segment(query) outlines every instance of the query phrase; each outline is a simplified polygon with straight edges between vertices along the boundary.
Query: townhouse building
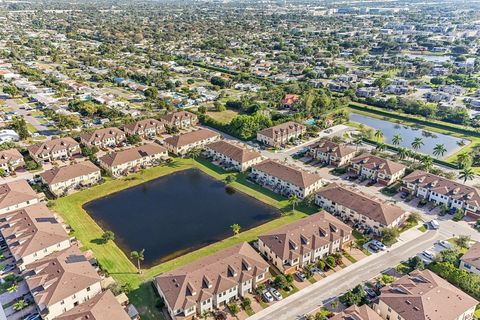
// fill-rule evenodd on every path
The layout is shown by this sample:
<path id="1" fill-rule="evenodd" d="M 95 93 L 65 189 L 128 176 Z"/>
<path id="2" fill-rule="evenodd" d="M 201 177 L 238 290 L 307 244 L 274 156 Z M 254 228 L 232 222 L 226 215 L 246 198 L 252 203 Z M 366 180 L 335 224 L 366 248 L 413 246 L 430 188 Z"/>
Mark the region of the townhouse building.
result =
<path id="1" fill-rule="evenodd" d="M 40 174 L 41 180 L 55 196 L 60 196 L 76 188 L 90 186 L 99 183 L 101 180 L 101 170 L 90 161 L 84 161 L 72 165 L 61 167 L 55 167 Z"/>
<path id="2" fill-rule="evenodd" d="M 261 235 L 258 238 L 258 248 L 261 253 L 267 257 L 269 261 L 285 274 L 293 273 L 299 269 L 326 257 L 328 255 L 342 250 L 351 240 L 352 229 L 341 221 L 323 210 L 317 213 Z"/>
<path id="3" fill-rule="evenodd" d="M 28 147 L 27 149 L 31 157 L 38 163 L 47 162 L 58 160 L 66 160 L 73 156 L 81 154 L 80 144 L 70 137 L 66 137 L 64 138 L 59 138 L 37 143 Z"/>
<path id="4" fill-rule="evenodd" d="M 154 143 L 150 143 L 117 152 L 110 153 L 98 158 L 100 166 L 109 172 L 115 177 L 117 177 L 128 174 L 128 172 L 157 165 L 161 163 L 161 161 L 168 159 L 168 151 L 163 147 Z"/>
<path id="5" fill-rule="evenodd" d="M 257 140 L 262 143 L 269 146 L 274 147 L 280 147 L 286 144 L 299 138 L 306 133 L 307 126 L 291 121 L 261 130 L 257 134 Z"/>
<path id="6" fill-rule="evenodd" d="M 330 318 L 330 320 L 382 320 L 382 318 L 372 309 L 367 305 L 358 306 L 356 305 L 352 305 L 346 309 Z"/>
<path id="7" fill-rule="evenodd" d="M 409 214 L 409 213 L 395 205 L 363 193 L 356 189 L 335 183 L 331 183 L 317 191 L 315 198 L 315 203 L 328 212 L 340 216 L 343 221 L 347 223 L 351 222 L 356 228 L 369 229 L 378 235 L 383 228 L 399 227 L 403 225 Z"/>
<path id="8" fill-rule="evenodd" d="M 438 204 L 444 204 L 449 208 L 457 208 L 465 210 L 466 213 L 477 217 L 480 213 L 480 194 L 478 189 L 459 183 L 453 181 L 421 170 L 417 170 L 402 179 L 403 181 L 402 191 L 410 192 L 416 196 L 423 198 L 429 201 L 433 201 Z"/>
<path id="9" fill-rule="evenodd" d="M 144 138 L 153 138 L 160 135 L 166 131 L 165 122 L 154 119 L 143 119 L 145 120 L 140 120 L 132 124 L 125 125 L 123 129 L 126 134 L 131 135 L 138 135 Z"/>
<path id="10" fill-rule="evenodd" d="M 10 149 L 6 150 L 0 151 L 0 169 L 2 169 L 6 172 L 11 173 L 9 172 L 13 172 L 17 169 L 24 166 L 25 164 L 24 159 L 21 153 L 16 149 Z"/>
<path id="11" fill-rule="evenodd" d="M 27 265 L 24 274 L 25 280 L 32 296 L 36 304 L 37 309 L 43 320 L 51 320 L 87 301 L 94 297 L 101 292 L 101 278 L 97 272 L 77 246 L 74 245 L 62 251 L 58 251 Z"/>
<path id="12" fill-rule="evenodd" d="M 47 208 L 44 204 L 39 203 L 27 207 L 4 214 L 0 218 L 0 231 L 6 243 L 20 270 L 24 270 L 26 265 L 42 258 L 56 251 L 60 251 L 70 247 L 70 238 L 63 226 L 58 221 L 56 215 Z"/>
<path id="13" fill-rule="evenodd" d="M 268 280 L 269 276 L 269 265 L 249 244 L 244 242 L 202 258 L 185 266 L 159 276 L 155 278 L 154 282 L 158 292 L 165 302 L 168 312 L 172 319 L 192 319 L 199 316 L 205 311 L 211 311 L 222 307 L 230 302 L 253 292 L 258 285 Z"/>
<path id="14" fill-rule="evenodd" d="M 336 167 L 340 167 L 350 163 L 351 159 L 355 157 L 356 151 L 355 149 L 344 145 L 339 144 L 327 139 L 321 139 L 321 140 L 308 147 L 308 153 L 315 159 L 319 160 L 323 163 L 335 166 Z"/>
<path id="15" fill-rule="evenodd" d="M 259 151 L 247 148 L 237 143 L 221 140 L 209 144 L 205 146 L 205 154 L 210 157 L 215 161 L 220 163 L 221 166 L 243 172 L 252 166 L 261 162 L 263 158 Z"/>
<path id="16" fill-rule="evenodd" d="M 89 146 L 95 146 L 99 148 L 110 148 L 118 146 L 126 140 L 126 135 L 123 131 L 118 128 L 114 127 L 106 128 L 99 129 L 89 132 L 84 133 L 80 135 L 80 140 L 82 144 Z"/>
<path id="17" fill-rule="evenodd" d="M 198 119 L 197 115 L 187 111 L 179 111 L 177 112 L 170 113 L 161 117 L 161 120 L 164 121 L 166 127 L 170 128 L 185 129 L 195 127 L 198 123 Z"/>
<path id="18" fill-rule="evenodd" d="M 389 185 L 400 179 L 405 173 L 406 167 L 402 164 L 375 156 L 368 153 L 365 153 L 352 159 L 351 160 L 351 164 L 349 171 L 364 178 L 373 180 L 384 185 Z"/>
<path id="19" fill-rule="evenodd" d="M 474 318 L 473 314 L 478 301 L 468 295 L 429 270 L 417 271 L 410 272 L 410 275 L 406 275 L 381 289 L 381 293 L 378 302 L 374 303 L 374 308 L 379 315 L 384 319 L 407 320 L 430 319 L 455 320 L 469 320 Z"/>
<path id="20" fill-rule="evenodd" d="M 0 215 L 38 203 L 39 201 L 37 194 L 26 181 L 22 179 L 6 183 L 0 185 Z"/>
<path id="21" fill-rule="evenodd" d="M 459 267 L 464 270 L 468 272 L 474 273 L 478 275 L 480 275 L 480 242 L 477 242 L 471 246 L 466 253 L 462 255 L 460 259 L 460 263 Z"/>
<path id="22" fill-rule="evenodd" d="M 321 178 L 318 174 L 309 172 L 271 159 L 267 159 L 258 164 L 252 166 L 252 170 L 250 176 L 252 180 L 261 185 L 270 188 L 275 192 L 286 196 L 295 195 L 302 199 L 313 193 L 320 188 L 324 184 Z"/>
<path id="23" fill-rule="evenodd" d="M 184 156 L 188 154 L 192 149 L 203 149 L 205 145 L 211 143 L 220 139 L 221 138 L 220 134 L 208 129 L 201 128 L 197 130 L 174 136 L 166 138 L 164 141 L 164 145 L 168 151 L 172 153 L 180 156 Z"/>

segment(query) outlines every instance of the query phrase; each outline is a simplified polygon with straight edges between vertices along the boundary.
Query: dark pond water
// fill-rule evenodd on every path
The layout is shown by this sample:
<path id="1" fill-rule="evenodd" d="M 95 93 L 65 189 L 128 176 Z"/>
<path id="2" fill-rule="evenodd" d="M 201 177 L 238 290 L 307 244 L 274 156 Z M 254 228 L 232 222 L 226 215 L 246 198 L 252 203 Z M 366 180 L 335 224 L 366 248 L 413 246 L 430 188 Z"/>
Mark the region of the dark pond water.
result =
<path id="1" fill-rule="evenodd" d="M 279 216 L 278 210 L 240 192 L 236 192 L 218 181 L 196 169 L 190 169 L 166 176 L 119 192 L 86 204 L 84 208 L 103 229 L 113 231 L 116 237 L 115 241 L 128 257 L 131 251 L 145 249 L 145 257 L 144 266 L 149 267 L 174 258 L 207 245 L 221 240 L 232 235 L 231 224 L 239 223 L 243 231 L 262 224 Z"/>

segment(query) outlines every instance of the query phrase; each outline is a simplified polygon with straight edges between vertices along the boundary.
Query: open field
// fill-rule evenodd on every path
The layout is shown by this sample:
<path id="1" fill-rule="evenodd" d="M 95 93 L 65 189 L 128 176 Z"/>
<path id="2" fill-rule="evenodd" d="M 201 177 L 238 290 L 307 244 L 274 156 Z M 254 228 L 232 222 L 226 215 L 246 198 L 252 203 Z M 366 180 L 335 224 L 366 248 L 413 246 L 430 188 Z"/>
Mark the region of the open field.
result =
<path id="1" fill-rule="evenodd" d="M 211 111 L 207 112 L 207 115 L 216 120 L 222 123 L 226 123 L 224 124 L 230 123 L 230 121 L 239 113 L 236 111 L 227 109 L 227 110 L 221 112 Z"/>
<path id="2" fill-rule="evenodd" d="M 219 180 L 223 180 L 230 174 L 202 159 L 195 160 L 189 159 L 176 159 L 168 165 L 148 169 L 121 179 L 112 180 L 108 179 L 105 183 L 53 201 L 52 209 L 60 214 L 73 229 L 73 235 L 84 245 L 83 250 L 91 249 L 102 267 L 121 284 L 128 283 L 132 290 L 129 296 L 132 302 L 142 310 L 143 319 L 159 319 L 160 315 L 154 305 L 155 301 L 149 281 L 156 275 L 172 270 L 215 252 L 241 242 L 255 240 L 259 234 L 292 222 L 317 211 L 318 208 L 299 205 L 293 214 L 288 200 L 268 190 L 247 181 L 244 174 L 236 173 L 237 180 L 229 185 L 232 187 L 276 208 L 287 214 L 257 227 L 241 233 L 237 236 L 228 238 L 172 260 L 153 267 L 138 274 L 135 266 L 113 241 L 102 245 L 98 240 L 104 232 L 82 207 L 85 203 L 142 183 L 177 171 L 195 167 Z"/>

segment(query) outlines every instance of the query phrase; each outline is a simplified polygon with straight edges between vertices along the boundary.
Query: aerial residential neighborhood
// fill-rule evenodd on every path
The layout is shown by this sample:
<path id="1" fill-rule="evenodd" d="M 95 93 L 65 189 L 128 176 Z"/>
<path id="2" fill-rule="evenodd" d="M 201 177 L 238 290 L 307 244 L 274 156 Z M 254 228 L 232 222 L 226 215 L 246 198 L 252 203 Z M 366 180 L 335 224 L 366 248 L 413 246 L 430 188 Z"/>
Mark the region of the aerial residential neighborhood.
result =
<path id="1" fill-rule="evenodd" d="M 459 0 L 285 1 L 149 1 L 0 0 L 0 320 L 480 320 L 480 2 Z"/>

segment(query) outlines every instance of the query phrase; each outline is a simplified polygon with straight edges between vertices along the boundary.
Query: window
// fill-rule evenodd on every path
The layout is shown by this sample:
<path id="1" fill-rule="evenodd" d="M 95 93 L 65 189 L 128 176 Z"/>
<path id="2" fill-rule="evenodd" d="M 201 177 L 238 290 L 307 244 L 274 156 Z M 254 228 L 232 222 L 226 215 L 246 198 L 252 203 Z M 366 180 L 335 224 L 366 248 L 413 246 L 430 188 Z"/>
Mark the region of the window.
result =
<path id="1" fill-rule="evenodd" d="M 90 292 L 91 288 L 89 287 L 87 287 L 86 290 L 88 292 Z"/>

